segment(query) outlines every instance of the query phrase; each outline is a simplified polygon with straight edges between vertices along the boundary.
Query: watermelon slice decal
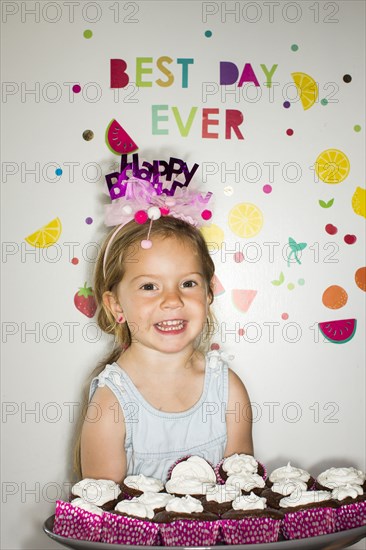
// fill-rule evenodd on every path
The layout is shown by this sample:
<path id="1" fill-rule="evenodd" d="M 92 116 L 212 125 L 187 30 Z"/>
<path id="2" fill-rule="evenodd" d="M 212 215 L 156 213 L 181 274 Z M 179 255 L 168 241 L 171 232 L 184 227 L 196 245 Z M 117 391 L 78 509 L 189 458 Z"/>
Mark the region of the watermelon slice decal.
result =
<path id="1" fill-rule="evenodd" d="M 324 337 L 331 342 L 337 344 L 342 344 L 347 342 L 351 340 L 356 333 L 357 323 L 357 319 L 344 319 L 342 320 L 338 320 L 318 323 L 319 328 Z"/>
<path id="2" fill-rule="evenodd" d="M 121 126 L 116 119 L 112 119 L 108 126 L 106 130 L 106 143 L 109 149 L 115 154 L 119 155 L 124 154 L 128 154 L 136 151 L 139 148 L 136 144 L 128 134 Z"/>
<path id="3" fill-rule="evenodd" d="M 246 313 L 250 308 L 253 301 L 257 294 L 257 290 L 232 289 L 232 300 L 235 307 L 242 312 Z"/>

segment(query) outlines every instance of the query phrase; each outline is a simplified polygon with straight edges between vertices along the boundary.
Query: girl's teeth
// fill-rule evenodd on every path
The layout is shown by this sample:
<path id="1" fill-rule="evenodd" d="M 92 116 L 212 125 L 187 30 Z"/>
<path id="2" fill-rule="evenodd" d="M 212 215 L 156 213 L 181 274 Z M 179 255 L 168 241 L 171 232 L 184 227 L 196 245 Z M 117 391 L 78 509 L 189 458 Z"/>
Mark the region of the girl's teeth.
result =
<path id="1" fill-rule="evenodd" d="M 159 323 L 157 325 L 161 331 L 168 331 L 179 330 L 183 329 L 184 325 L 183 321 L 165 321 L 167 322 Z"/>

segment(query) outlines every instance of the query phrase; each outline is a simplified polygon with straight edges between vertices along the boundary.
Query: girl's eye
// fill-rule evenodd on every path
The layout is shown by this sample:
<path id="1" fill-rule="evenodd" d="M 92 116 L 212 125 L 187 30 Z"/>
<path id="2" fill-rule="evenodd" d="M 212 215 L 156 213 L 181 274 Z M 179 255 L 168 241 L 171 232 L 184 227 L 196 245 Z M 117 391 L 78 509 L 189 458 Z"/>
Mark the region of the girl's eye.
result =
<path id="1" fill-rule="evenodd" d="M 147 283 L 143 285 L 142 285 L 141 289 L 144 290 L 155 290 L 155 285 L 152 283 Z"/>
<path id="2" fill-rule="evenodd" d="M 197 284 L 195 281 L 191 280 L 190 281 L 186 281 L 183 283 L 183 287 L 188 288 L 190 288 L 198 285 Z"/>

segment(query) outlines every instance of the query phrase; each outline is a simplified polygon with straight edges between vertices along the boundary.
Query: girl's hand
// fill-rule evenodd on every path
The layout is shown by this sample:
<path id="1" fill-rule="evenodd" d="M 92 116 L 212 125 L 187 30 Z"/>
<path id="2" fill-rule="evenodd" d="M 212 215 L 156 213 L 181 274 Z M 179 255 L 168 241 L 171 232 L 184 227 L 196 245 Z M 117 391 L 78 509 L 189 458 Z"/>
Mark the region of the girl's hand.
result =
<path id="1" fill-rule="evenodd" d="M 125 427 L 124 416 L 115 396 L 109 388 L 105 386 L 97 388 L 92 399 L 89 404 L 81 435 L 81 465 L 83 478 L 102 479 L 108 479 L 120 483 L 125 478 L 126 472 L 126 456 L 124 448 L 125 434 Z M 116 405 L 119 407 L 117 415 Z"/>
<path id="2" fill-rule="evenodd" d="M 224 458 L 236 453 L 240 453 L 253 455 L 252 426 L 252 412 L 251 405 L 248 394 L 244 385 L 240 378 L 229 368 L 229 386 L 228 405 L 226 413 L 227 437 L 227 443 L 224 455 Z"/>

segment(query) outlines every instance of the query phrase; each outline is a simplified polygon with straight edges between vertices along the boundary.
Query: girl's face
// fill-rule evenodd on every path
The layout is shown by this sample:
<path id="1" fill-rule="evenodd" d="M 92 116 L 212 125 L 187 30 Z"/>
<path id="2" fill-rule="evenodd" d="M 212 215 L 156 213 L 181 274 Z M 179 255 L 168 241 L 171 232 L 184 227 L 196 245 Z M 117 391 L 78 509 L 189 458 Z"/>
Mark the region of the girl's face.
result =
<path id="1" fill-rule="evenodd" d="M 209 304 L 206 283 L 203 277 L 201 262 L 196 252 L 190 245 L 173 238 L 154 237 L 152 248 L 146 250 L 141 248 L 126 264 L 126 273 L 117 288 L 117 301 L 121 307 L 123 315 L 129 326 L 132 336 L 132 346 L 136 344 L 165 353 L 175 353 L 189 348 L 193 350 L 195 340 L 202 331 L 206 322 Z"/>

